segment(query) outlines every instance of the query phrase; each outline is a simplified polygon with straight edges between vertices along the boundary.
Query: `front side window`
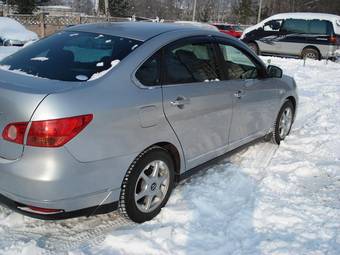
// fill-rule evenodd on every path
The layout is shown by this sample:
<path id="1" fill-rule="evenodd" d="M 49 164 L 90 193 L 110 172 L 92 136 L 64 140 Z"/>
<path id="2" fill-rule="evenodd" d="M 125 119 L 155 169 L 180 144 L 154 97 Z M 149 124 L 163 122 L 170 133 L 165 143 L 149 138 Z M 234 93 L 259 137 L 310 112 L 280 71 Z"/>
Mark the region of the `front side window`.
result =
<path id="1" fill-rule="evenodd" d="M 199 42 L 197 43 L 186 43 L 165 49 L 164 56 L 165 80 L 165 84 L 177 84 L 190 83 L 205 82 L 218 79 L 219 78 L 216 60 L 215 59 L 213 47 L 210 43 Z"/>
<path id="2" fill-rule="evenodd" d="M 0 67 L 5 68 L 10 71 L 22 72 L 26 74 L 48 79 L 66 81 L 86 81 L 100 77 L 100 74 L 112 68 L 142 43 L 132 39 L 101 34 L 82 32 L 74 32 L 64 31 L 41 40 L 29 46 L 6 58 L 0 62 Z"/>
<path id="3" fill-rule="evenodd" d="M 233 46 L 224 44 L 220 44 L 219 46 L 221 50 L 223 55 L 224 65 L 224 72 L 226 79 L 230 80 L 249 79 L 253 79 L 258 78 L 258 69 L 251 59 L 241 51 Z"/>
<path id="4" fill-rule="evenodd" d="M 281 27 L 283 21 L 281 20 L 272 20 L 270 21 L 265 23 L 264 28 L 263 26 L 264 31 L 279 31 Z"/>
<path id="5" fill-rule="evenodd" d="M 156 53 L 145 62 L 142 65 L 137 71 L 136 73 L 136 77 L 140 83 L 146 86 L 152 86 L 159 85 L 160 81 L 160 53 Z"/>

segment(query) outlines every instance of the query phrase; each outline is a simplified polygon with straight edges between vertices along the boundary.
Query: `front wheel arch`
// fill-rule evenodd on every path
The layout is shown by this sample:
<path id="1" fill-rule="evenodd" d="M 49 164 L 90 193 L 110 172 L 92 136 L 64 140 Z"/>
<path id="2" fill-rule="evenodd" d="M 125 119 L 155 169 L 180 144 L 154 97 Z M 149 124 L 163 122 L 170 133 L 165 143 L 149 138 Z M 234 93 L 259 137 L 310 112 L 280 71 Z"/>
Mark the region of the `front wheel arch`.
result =
<path id="1" fill-rule="evenodd" d="M 296 115 L 296 107 L 294 104 L 295 99 L 290 97 L 289 97 L 287 98 L 286 99 L 281 106 L 279 111 L 275 118 L 274 124 L 273 127 L 273 132 L 268 136 L 264 138 L 268 141 L 269 140 L 270 140 L 275 144 L 280 144 L 281 140 L 284 140 L 287 135 L 289 135 Z M 282 138 L 279 134 L 279 128 L 281 117 L 281 116 L 287 107 L 291 108 L 292 114 L 293 115 L 292 118 L 290 126 L 287 134 Z"/>
<path id="2" fill-rule="evenodd" d="M 257 42 L 255 41 L 251 41 L 247 43 L 246 43 L 249 48 L 253 50 L 256 54 L 256 55 L 260 55 L 260 50 Z"/>

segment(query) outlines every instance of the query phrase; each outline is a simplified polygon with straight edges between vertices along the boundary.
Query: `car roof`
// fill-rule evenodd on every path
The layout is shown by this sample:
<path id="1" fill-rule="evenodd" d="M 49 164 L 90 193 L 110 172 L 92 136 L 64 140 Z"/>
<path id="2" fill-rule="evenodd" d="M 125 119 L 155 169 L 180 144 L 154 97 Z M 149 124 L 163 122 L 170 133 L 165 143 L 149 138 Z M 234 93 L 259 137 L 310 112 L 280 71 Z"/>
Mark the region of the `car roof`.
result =
<path id="1" fill-rule="evenodd" d="M 302 12 L 297 12 L 295 13 L 283 13 L 274 15 L 266 19 L 260 23 L 259 24 L 263 23 L 269 20 L 278 19 L 294 19 L 313 20 L 323 20 L 330 21 L 333 25 L 334 31 L 336 34 L 340 34 L 340 16 L 332 14 L 322 13 Z"/>
<path id="2" fill-rule="evenodd" d="M 164 23 L 142 22 L 113 22 L 111 23 L 105 23 L 87 24 L 72 26 L 65 29 L 67 31 L 72 31 L 100 33 L 108 35 L 117 36 L 133 39 L 141 41 L 145 41 L 151 38 L 164 33 L 177 30 L 186 30 L 184 31 L 193 30 L 207 30 L 199 27 L 189 26 L 184 26 L 179 24 L 171 23 Z"/>
<path id="3" fill-rule="evenodd" d="M 297 12 L 293 13 L 282 13 L 271 16 L 270 19 L 287 19 L 291 18 L 300 19 L 306 19 L 306 20 L 310 19 L 327 20 L 332 21 L 336 20 L 340 20 L 340 16 L 332 14 L 322 13 L 303 12 Z"/>

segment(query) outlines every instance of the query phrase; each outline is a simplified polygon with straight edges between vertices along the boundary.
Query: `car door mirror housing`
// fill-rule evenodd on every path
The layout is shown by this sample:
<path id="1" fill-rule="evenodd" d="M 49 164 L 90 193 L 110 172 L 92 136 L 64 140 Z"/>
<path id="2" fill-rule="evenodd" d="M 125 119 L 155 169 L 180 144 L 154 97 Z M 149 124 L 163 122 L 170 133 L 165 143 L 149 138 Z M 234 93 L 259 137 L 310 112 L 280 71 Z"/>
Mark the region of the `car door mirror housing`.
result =
<path id="1" fill-rule="evenodd" d="M 282 69 L 278 67 L 273 65 L 269 65 L 267 68 L 267 73 L 269 78 L 282 78 L 283 74 L 283 73 Z"/>

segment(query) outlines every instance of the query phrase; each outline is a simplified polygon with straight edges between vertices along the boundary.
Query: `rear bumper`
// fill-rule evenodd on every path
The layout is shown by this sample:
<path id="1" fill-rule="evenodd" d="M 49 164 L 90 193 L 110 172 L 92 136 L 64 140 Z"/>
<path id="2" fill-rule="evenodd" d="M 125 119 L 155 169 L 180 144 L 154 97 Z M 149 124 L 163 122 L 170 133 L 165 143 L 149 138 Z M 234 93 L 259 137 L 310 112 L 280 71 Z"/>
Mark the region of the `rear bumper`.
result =
<path id="1" fill-rule="evenodd" d="M 0 159 L 0 202 L 14 210 L 26 215 L 33 217 L 47 219 L 61 219 L 79 216 L 89 216 L 96 211 L 95 209 L 107 211 L 112 211 L 116 209 L 116 205 L 120 195 L 120 190 L 122 181 L 130 164 L 137 155 L 130 155 L 92 162 L 82 163 L 76 160 L 65 148 L 49 149 L 26 147 L 23 157 L 16 161 L 12 161 Z M 59 209 L 64 212 L 54 215 L 38 215 L 26 212 L 20 209 L 22 206 L 29 206 L 52 209 Z M 97 208 L 100 204 L 103 209 Z"/>
<path id="2" fill-rule="evenodd" d="M 321 45 L 323 46 L 319 46 L 318 48 L 322 56 L 322 58 L 326 59 L 333 58 L 337 56 L 337 50 L 339 49 L 339 45 Z"/>
<path id="3" fill-rule="evenodd" d="M 114 202 L 112 203 L 99 206 L 95 206 L 77 210 L 68 212 L 62 211 L 64 212 L 53 214 L 42 214 L 31 212 L 26 211 L 21 209 L 21 208 L 26 206 L 26 205 L 19 203 L 8 198 L 0 194 L 0 204 L 1 204 L 12 210 L 29 217 L 45 220 L 60 220 L 84 216 L 87 217 L 95 215 L 103 214 L 111 212 L 118 209 L 118 202 Z"/>

